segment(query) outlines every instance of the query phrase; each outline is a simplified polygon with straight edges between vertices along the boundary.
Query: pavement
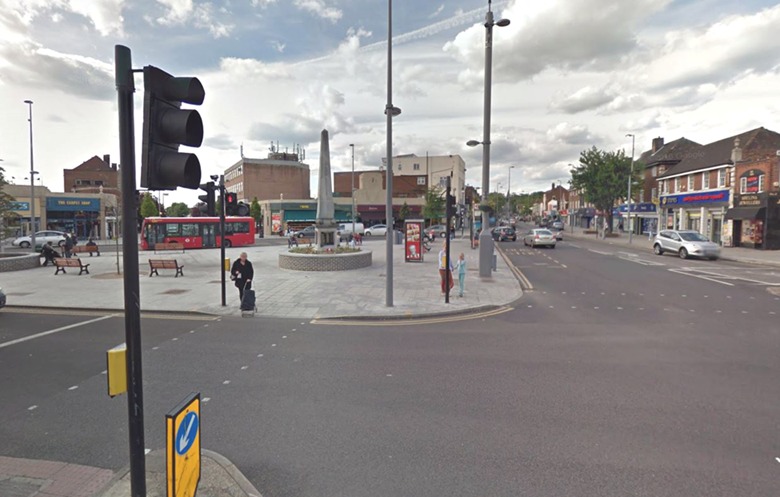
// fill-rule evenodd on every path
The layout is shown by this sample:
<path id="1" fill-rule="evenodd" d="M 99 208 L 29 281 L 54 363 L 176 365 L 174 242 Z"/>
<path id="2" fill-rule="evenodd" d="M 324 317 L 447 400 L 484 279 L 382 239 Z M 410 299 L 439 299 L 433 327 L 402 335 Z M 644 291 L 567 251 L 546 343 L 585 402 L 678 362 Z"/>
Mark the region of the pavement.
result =
<path id="1" fill-rule="evenodd" d="M 338 272 L 303 272 L 279 269 L 278 255 L 288 249 L 283 241 L 265 240 L 262 246 L 226 249 L 226 256 L 232 261 L 244 250 L 254 265 L 258 309 L 255 318 L 266 316 L 305 318 L 407 318 L 487 311 L 512 304 L 523 295 L 520 282 L 498 250 L 496 270 L 491 278 L 479 278 L 478 250 L 472 249 L 467 236 L 452 241 L 452 257 L 465 253 L 468 268 L 465 297 L 460 298 L 453 291 L 447 304 L 440 292 L 437 258 L 440 243 L 435 243 L 420 263 L 405 263 L 402 245 L 393 245 L 393 306 L 387 306 L 387 262 L 385 240 L 366 240 L 361 248 L 372 252 L 372 266 L 364 269 Z M 141 312 L 191 312 L 227 316 L 240 314 L 237 289 L 227 280 L 227 306 L 221 306 L 221 262 L 219 249 L 207 249 L 161 254 L 141 252 L 139 256 Z M 90 274 L 78 276 L 78 271 L 56 276 L 51 266 L 0 274 L 0 284 L 7 292 L 9 307 L 36 307 L 102 310 L 121 313 L 124 307 L 121 253 L 105 250 L 101 256 L 82 257 L 82 262 L 90 264 Z M 0 457 L 0 497 L 130 497 L 129 468 L 119 472 L 58 462 Z M 230 461 L 220 455 L 203 449 L 202 472 L 198 495 L 213 497 L 257 497 L 261 495 Z M 591 240 L 619 250 L 629 249 L 652 252 L 652 241 L 645 236 L 634 236 L 630 243 L 627 234 L 602 239 L 579 228 L 567 228 L 563 239 Z M 147 455 L 147 496 L 152 497 L 165 496 L 165 464 L 163 452 L 155 451 Z M 780 251 L 767 251 L 739 248 L 723 248 L 721 257 L 726 260 L 780 266 Z M 160 270 L 160 276 L 148 277 L 148 258 L 174 258 L 184 266 L 184 277 L 174 278 L 173 271 Z"/>

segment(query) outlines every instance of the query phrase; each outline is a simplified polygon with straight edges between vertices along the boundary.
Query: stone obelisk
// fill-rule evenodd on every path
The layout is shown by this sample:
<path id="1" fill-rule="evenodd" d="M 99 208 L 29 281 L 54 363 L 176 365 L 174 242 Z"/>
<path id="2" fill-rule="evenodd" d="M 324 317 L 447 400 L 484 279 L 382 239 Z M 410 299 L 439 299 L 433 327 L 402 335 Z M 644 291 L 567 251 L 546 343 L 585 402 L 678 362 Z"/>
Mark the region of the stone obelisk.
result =
<path id="1" fill-rule="evenodd" d="M 324 129 L 321 133 L 320 158 L 317 207 L 317 214 L 315 224 L 315 245 L 320 248 L 335 247 L 336 243 L 336 230 L 335 215 L 332 186 L 328 131 Z"/>

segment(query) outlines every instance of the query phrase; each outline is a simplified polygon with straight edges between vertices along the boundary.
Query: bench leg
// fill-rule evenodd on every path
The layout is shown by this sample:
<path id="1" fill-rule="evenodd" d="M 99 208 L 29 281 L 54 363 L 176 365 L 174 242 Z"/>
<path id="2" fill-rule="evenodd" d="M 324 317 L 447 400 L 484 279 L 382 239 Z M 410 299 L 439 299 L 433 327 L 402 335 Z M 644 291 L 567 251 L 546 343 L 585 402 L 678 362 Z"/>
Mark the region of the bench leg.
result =
<path id="1" fill-rule="evenodd" d="M 154 275 L 159 275 L 156 268 L 152 268 L 150 272 L 149 278 L 150 277 L 152 277 Z"/>
<path id="2" fill-rule="evenodd" d="M 79 275 L 82 275 L 85 271 L 87 275 L 88 273 L 89 275 L 88 266 L 89 265 L 84 265 L 86 266 L 81 266 L 81 269 Z"/>
<path id="3" fill-rule="evenodd" d="M 178 277 L 178 275 L 182 275 L 183 277 L 183 266 L 176 268 L 176 273 L 175 277 Z"/>
<path id="4" fill-rule="evenodd" d="M 55 273 L 55 275 L 59 274 L 60 272 L 65 273 L 65 268 L 63 267 L 57 267 Z"/>

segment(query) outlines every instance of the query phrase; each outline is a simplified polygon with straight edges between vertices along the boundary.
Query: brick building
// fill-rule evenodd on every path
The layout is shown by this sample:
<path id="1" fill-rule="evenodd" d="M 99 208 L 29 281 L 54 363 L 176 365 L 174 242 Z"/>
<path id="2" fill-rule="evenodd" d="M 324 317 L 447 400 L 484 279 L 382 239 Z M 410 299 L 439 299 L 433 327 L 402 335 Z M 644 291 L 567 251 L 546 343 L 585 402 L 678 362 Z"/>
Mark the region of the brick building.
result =
<path id="1" fill-rule="evenodd" d="M 119 182 L 119 173 L 117 164 L 110 164 L 110 155 L 104 155 L 102 159 L 97 156 L 94 156 L 73 169 L 63 169 L 64 187 L 64 192 L 85 193 L 109 193 L 120 197 Z"/>
<path id="2" fill-rule="evenodd" d="M 267 159 L 257 159 L 243 158 L 225 170 L 225 185 L 227 191 L 236 193 L 239 201 L 250 203 L 255 197 L 259 200 L 299 199 L 306 200 L 311 199 L 310 188 L 310 172 L 309 165 L 298 160 L 303 151 L 293 153 L 271 151 Z"/>

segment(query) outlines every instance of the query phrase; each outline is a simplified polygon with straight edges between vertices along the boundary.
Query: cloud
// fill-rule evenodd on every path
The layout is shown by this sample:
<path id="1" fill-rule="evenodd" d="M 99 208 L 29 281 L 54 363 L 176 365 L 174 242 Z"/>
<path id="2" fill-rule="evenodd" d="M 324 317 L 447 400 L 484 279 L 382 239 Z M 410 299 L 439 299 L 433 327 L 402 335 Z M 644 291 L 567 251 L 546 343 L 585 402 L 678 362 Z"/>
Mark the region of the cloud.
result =
<path id="1" fill-rule="evenodd" d="M 573 93 L 558 100 L 553 101 L 550 105 L 551 108 L 562 111 L 569 114 L 574 114 L 589 110 L 593 110 L 606 104 L 613 100 L 615 96 L 612 90 L 608 87 L 594 88 L 590 86 L 586 86 Z"/>
<path id="2" fill-rule="evenodd" d="M 436 9 L 436 11 L 429 15 L 428 18 L 431 19 L 439 16 L 443 11 L 446 5 L 442 4 Z"/>
<path id="3" fill-rule="evenodd" d="M 269 64 L 258 60 L 228 57 L 220 59 L 220 73 L 225 73 L 231 78 L 236 78 L 245 79 L 249 78 L 257 80 L 289 79 L 293 77 L 284 64 Z"/>
<path id="4" fill-rule="evenodd" d="M 282 53 L 284 52 L 286 46 L 287 45 L 277 40 L 272 40 L 270 43 L 271 45 L 277 52 Z"/>
<path id="5" fill-rule="evenodd" d="M 88 19 L 101 36 L 106 36 L 114 34 L 122 35 L 124 19 L 122 15 L 124 0 L 5 0 L 0 7 L 0 25 L 7 27 L 20 34 L 20 26 L 30 26 L 37 17 L 48 15 L 56 22 L 63 17 L 61 12 L 75 13 Z"/>
<path id="6" fill-rule="evenodd" d="M 236 150 L 236 144 L 234 139 L 231 135 L 222 133 L 211 137 L 207 137 L 204 141 L 204 146 L 215 148 L 219 150 Z"/>
<path id="7" fill-rule="evenodd" d="M 293 0 L 293 4 L 299 9 L 313 14 L 324 19 L 329 20 L 334 23 L 343 17 L 343 12 L 337 8 L 328 6 L 324 0 Z"/>
<path id="8" fill-rule="evenodd" d="M 69 6 L 72 12 L 85 16 L 91 21 L 99 33 L 103 36 L 107 36 L 113 34 L 122 34 L 122 27 L 123 23 L 122 10 L 124 0 L 69 0 L 65 6 Z"/>
<path id="9" fill-rule="evenodd" d="M 212 37 L 217 39 L 229 36 L 235 27 L 232 22 L 220 21 L 220 18 L 228 19 L 232 18 L 232 13 L 225 7 L 216 8 L 213 3 L 206 2 L 195 5 L 192 0 L 155 0 L 167 8 L 166 13 L 156 19 L 156 23 L 167 26 L 182 25 L 191 22 L 196 28 L 208 30 Z"/>
<path id="10" fill-rule="evenodd" d="M 563 122 L 558 124 L 554 127 L 547 130 L 546 135 L 552 141 L 573 145 L 581 145 L 591 143 L 593 138 L 587 126 L 579 125 L 574 125 L 567 122 Z"/>
<path id="11" fill-rule="evenodd" d="M 30 42 L 0 46 L 0 57 L 8 64 L 3 71 L 2 80 L 6 82 L 41 89 L 57 89 L 68 95 L 75 95 L 94 100 L 112 100 L 116 98 L 113 74 L 113 68 L 110 64 L 90 58 L 71 54 L 65 54 L 41 47 Z"/>

